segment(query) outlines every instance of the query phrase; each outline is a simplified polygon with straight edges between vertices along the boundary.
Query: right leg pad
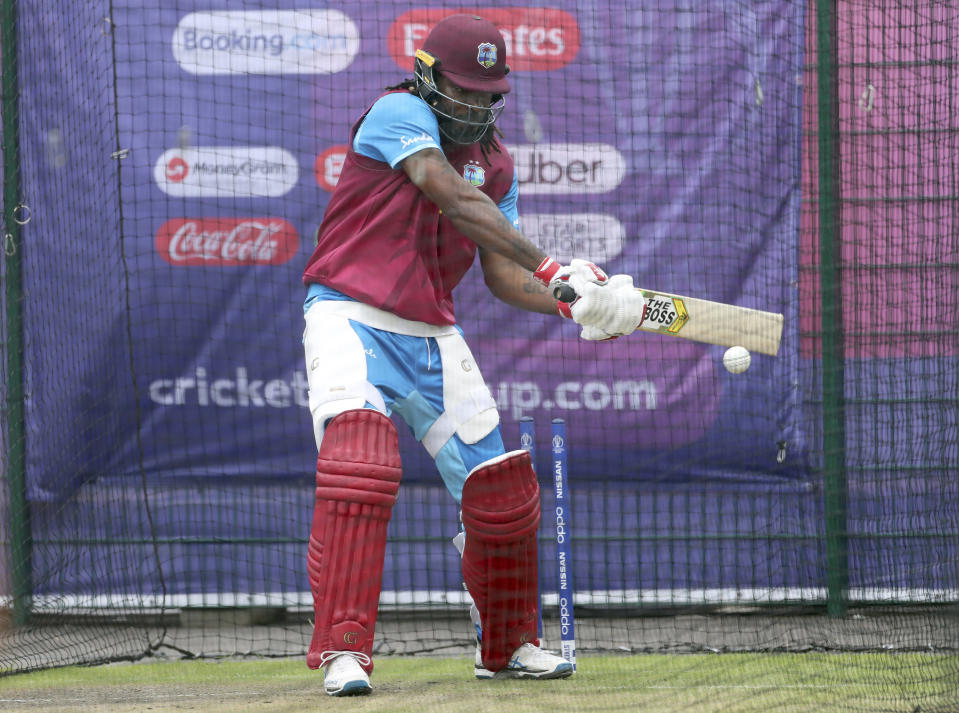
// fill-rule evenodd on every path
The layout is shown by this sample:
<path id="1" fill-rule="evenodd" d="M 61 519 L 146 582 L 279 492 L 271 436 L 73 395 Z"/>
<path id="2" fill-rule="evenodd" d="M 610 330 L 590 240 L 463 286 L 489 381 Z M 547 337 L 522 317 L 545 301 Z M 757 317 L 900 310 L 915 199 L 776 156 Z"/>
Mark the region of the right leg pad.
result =
<path id="1" fill-rule="evenodd" d="M 354 651 L 365 654 L 363 667 L 369 674 L 372 670 L 371 653 L 384 564 L 387 528 L 400 483 L 401 471 L 397 432 L 390 419 L 375 410 L 363 409 L 347 411 L 333 418 L 326 428 L 317 461 L 314 515 L 308 550 L 307 569 L 314 601 L 314 632 L 307 657 L 307 665 L 314 669 L 326 664 L 329 651 Z"/>

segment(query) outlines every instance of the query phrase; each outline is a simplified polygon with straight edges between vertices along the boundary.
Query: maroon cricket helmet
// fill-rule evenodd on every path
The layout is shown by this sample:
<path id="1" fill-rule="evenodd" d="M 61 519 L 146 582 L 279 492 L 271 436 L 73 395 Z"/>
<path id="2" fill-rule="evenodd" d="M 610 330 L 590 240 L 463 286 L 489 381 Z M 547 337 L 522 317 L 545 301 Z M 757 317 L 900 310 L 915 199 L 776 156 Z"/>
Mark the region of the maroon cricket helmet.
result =
<path id="1" fill-rule="evenodd" d="M 426 39 L 422 49 L 438 61 L 435 68 L 462 89 L 485 92 L 502 95 L 511 91 L 506 78 L 509 68 L 506 62 L 506 51 L 504 37 L 491 22 L 476 15 L 464 14 L 455 14 L 446 17 L 436 24 Z"/>

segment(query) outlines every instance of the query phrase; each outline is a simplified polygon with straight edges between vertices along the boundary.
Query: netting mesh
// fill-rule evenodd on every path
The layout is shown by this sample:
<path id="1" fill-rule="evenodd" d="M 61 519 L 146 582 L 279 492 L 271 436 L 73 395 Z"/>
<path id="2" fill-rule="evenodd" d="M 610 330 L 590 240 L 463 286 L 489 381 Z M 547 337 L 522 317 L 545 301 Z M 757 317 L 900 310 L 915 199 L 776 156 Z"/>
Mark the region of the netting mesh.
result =
<path id="1" fill-rule="evenodd" d="M 540 565 L 545 641 L 558 647 L 559 627 L 550 418 L 563 418 L 568 428 L 571 555 L 580 652 L 923 651 L 946 656 L 876 663 L 904 684 L 923 680 L 933 705 L 954 699 L 959 643 L 959 358 L 954 99 L 957 12 L 949 3 L 634 3 L 605 0 L 480 8 L 457 3 L 427 9 L 380 1 L 309 10 L 251 2 L 6 2 L 3 7 L 4 452 L 0 508 L 0 674 L 172 652 L 194 655 L 300 656 L 309 642 L 312 602 L 305 567 L 315 457 L 301 344 L 304 264 L 341 168 L 351 125 L 386 87 L 412 75 L 412 53 L 438 19 L 461 8 L 488 16 L 506 35 L 512 88 L 500 126 L 516 165 L 522 231 L 560 261 L 583 256 L 646 287 L 784 314 L 785 328 L 778 357 L 755 354 L 748 372 L 735 377 L 721 368 L 724 347 L 639 333 L 605 345 L 579 341 L 572 325 L 495 303 L 476 265 L 456 292 L 457 316 L 497 402 L 507 448 L 521 448 L 520 419 L 532 416 L 543 499 Z M 390 526 L 377 653 L 464 653 L 473 645 L 457 551 L 458 509 L 424 450 L 398 419 L 405 478 Z M 835 99 L 835 112 L 822 112 L 823 86 Z"/>

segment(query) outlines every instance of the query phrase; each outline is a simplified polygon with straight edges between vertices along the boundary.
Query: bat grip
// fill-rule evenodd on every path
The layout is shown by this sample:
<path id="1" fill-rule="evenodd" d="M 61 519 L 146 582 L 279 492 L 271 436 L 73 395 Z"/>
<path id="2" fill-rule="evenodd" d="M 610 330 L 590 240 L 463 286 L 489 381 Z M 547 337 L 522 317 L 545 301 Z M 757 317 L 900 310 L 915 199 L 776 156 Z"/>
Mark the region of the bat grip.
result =
<path id="1" fill-rule="evenodd" d="M 571 303 L 576 299 L 577 295 L 574 289 L 570 286 L 566 284 L 556 286 L 553 290 L 553 295 L 558 301 L 566 303 Z"/>

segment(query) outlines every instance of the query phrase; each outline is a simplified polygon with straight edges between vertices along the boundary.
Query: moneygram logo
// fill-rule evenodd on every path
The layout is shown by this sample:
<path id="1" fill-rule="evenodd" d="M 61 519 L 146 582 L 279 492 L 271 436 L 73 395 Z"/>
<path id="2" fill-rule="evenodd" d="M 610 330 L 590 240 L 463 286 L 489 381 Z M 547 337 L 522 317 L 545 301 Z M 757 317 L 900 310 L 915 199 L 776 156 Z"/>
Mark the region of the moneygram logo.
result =
<path id="1" fill-rule="evenodd" d="M 580 30 L 576 19 L 568 13 L 558 9 L 542 7 L 484 8 L 474 11 L 495 24 L 504 37 L 507 53 L 507 63 L 515 71 L 546 71 L 560 68 L 570 63 L 578 53 L 580 46 Z M 430 8 L 420 8 L 403 13 L 391 25 L 387 34 L 387 49 L 394 61 L 404 70 L 412 70 L 414 51 L 422 46 L 427 36 L 435 24 L 445 17 L 461 11 Z"/>
<path id="2" fill-rule="evenodd" d="M 235 198 L 246 197 L 274 197 L 284 195 L 295 186 L 299 175 L 299 167 L 293 155 L 278 147 L 214 146 L 189 149 L 171 149 L 161 155 L 154 166 L 154 178 L 160 189 L 171 196 L 182 197 L 218 196 Z"/>
<path id="3" fill-rule="evenodd" d="M 592 194 L 612 191 L 620 185 L 625 175 L 625 162 L 621 154 L 614 146 L 598 143 L 579 144 L 533 144 L 509 146 L 517 174 L 521 194 Z"/>
<path id="4" fill-rule="evenodd" d="M 546 253 L 561 263 L 566 263 L 579 256 L 602 265 L 622 254 L 625 243 L 625 231 L 621 223 L 613 216 L 604 214 L 577 213 L 573 214 L 528 214 L 520 216 L 521 232 Z"/>
<path id="5" fill-rule="evenodd" d="M 179 183 L 186 179 L 189 170 L 189 166 L 180 156 L 175 156 L 167 162 L 165 175 L 167 180 L 172 183 Z"/>
<path id="6" fill-rule="evenodd" d="M 345 145 L 335 145 L 327 149 L 316 158 L 314 165 L 314 174 L 317 184 L 325 190 L 332 193 L 338 181 L 349 147 Z"/>
<path id="7" fill-rule="evenodd" d="M 193 74 L 329 74 L 342 71 L 351 64 L 359 49 L 359 33 L 356 25 L 348 16 L 337 10 L 308 9 L 287 11 L 277 10 L 225 11 L 189 13 L 180 20 L 172 38 L 172 54 L 183 69 Z"/>
<path id="8" fill-rule="evenodd" d="M 183 218 L 167 220 L 156 233 L 156 249 L 163 259 L 172 265 L 197 266 L 233 266 L 259 264 L 277 265 L 287 262 L 296 254 L 299 246 L 299 237 L 294 227 L 285 220 L 277 218 Z"/>

